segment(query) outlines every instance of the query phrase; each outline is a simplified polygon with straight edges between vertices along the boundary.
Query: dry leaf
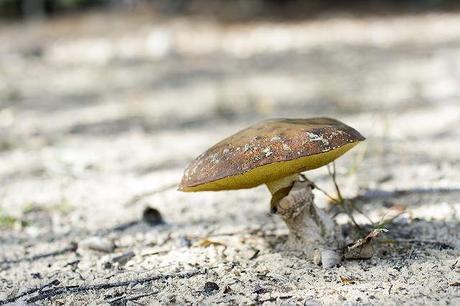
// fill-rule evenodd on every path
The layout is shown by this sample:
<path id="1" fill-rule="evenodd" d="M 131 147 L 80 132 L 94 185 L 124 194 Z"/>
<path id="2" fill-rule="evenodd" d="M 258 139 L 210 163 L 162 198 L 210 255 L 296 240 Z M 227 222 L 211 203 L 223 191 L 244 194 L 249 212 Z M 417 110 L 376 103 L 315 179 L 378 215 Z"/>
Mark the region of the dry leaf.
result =
<path id="1" fill-rule="evenodd" d="M 376 237 L 382 232 L 386 232 L 386 229 L 375 229 L 365 237 L 356 241 L 356 242 L 346 247 L 344 254 L 345 259 L 368 259 L 372 257 L 374 253 L 374 250 L 372 244 L 372 240 Z"/>
<path id="2" fill-rule="evenodd" d="M 211 240 L 207 238 L 206 238 L 204 239 L 203 239 L 196 244 L 196 246 L 203 247 L 208 247 L 212 245 L 215 246 L 226 246 L 225 244 L 220 242 Z"/>
<path id="3" fill-rule="evenodd" d="M 458 287 L 460 286 L 460 281 L 457 281 L 451 284 L 449 285 L 453 286 Z"/>
<path id="4" fill-rule="evenodd" d="M 339 276 L 340 280 L 343 283 L 341 284 L 348 285 L 354 284 L 356 283 L 354 278 L 351 277 Z"/>

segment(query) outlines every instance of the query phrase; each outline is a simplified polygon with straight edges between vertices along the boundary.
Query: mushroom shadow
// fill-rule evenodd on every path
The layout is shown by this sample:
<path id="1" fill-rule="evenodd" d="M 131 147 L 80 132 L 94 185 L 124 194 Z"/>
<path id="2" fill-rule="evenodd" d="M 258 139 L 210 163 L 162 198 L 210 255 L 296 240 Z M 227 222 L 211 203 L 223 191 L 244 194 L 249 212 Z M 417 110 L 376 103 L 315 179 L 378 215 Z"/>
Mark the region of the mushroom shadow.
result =
<path id="1" fill-rule="evenodd" d="M 460 188 L 414 188 L 412 189 L 403 189 L 391 191 L 380 189 L 367 189 L 361 194 L 349 200 L 351 200 L 364 205 L 371 205 L 381 201 L 388 202 L 392 200 L 401 200 L 405 197 L 417 196 L 416 197 L 403 202 L 404 206 L 419 205 L 421 201 L 429 199 L 431 197 L 435 197 L 436 202 L 442 202 L 447 199 L 460 199 Z"/>

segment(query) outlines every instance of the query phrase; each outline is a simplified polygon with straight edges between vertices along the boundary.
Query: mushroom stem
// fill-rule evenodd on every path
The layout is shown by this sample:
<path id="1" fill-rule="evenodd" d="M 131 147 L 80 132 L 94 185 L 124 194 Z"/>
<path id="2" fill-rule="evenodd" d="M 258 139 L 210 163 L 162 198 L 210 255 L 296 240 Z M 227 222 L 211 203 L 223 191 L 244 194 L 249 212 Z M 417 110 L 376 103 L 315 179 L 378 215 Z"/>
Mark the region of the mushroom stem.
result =
<path id="1" fill-rule="evenodd" d="M 266 184 L 272 195 L 274 194 L 281 189 L 287 187 L 291 188 L 295 181 L 298 179 L 299 175 L 298 174 L 294 174 L 271 182 L 266 183 Z"/>
<path id="2" fill-rule="evenodd" d="M 335 231 L 336 228 L 335 223 L 324 211 L 316 207 L 314 203 L 313 184 L 308 180 L 300 181 L 298 175 L 288 188 L 286 195 L 278 199 L 272 200 L 272 205 L 275 205 L 276 213 L 280 215 L 289 229 L 289 237 L 286 245 L 291 249 L 302 251 L 309 259 L 318 263 L 322 260 L 325 267 L 323 255 L 331 250 L 337 249 L 339 237 Z M 281 184 L 279 188 L 273 193 L 273 197 L 287 187 L 281 187 L 286 185 Z"/>
<path id="3" fill-rule="evenodd" d="M 298 178 L 298 174 L 294 174 L 277 180 L 266 183 L 267 188 L 268 188 L 272 195 L 270 206 L 270 211 L 273 213 L 277 213 L 277 208 L 278 202 L 283 198 L 288 195 L 294 183 Z"/>

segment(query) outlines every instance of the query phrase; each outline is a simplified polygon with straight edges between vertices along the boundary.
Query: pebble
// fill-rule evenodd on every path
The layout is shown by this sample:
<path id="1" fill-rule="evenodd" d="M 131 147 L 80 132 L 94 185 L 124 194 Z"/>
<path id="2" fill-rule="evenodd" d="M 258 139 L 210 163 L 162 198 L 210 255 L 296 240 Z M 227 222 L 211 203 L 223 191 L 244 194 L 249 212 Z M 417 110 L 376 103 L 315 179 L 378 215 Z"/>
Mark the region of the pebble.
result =
<path id="1" fill-rule="evenodd" d="M 328 269 L 329 269 L 338 265 L 341 261 L 341 257 L 337 252 L 329 250 L 323 250 L 321 253 L 321 261 L 323 268 Z"/>
<path id="2" fill-rule="evenodd" d="M 94 236 L 95 237 L 89 237 L 79 242 L 78 247 L 80 249 L 88 249 L 102 252 L 106 252 L 109 253 L 113 251 L 115 247 L 114 243 L 110 240 L 106 238 Z"/>
<path id="3" fill-rule="evenodd" d="M 122 266 L 124 265 L 130 260 L 134 257 L 135 257 L 135 253 L 132 251 L 130 251 L 118 256 L 112 258 L 112 262 L 117 263 Z"/>
<path id="4" fill-rule="evenodd" d="M 151 226 L 155 226 L 160 225 L 165 223 L 160 212 L 156 209 L 151 207 L 148 207 L 144 209 L 142 218 L 144 222 Z"/>
<path id="5" fill-rule="evenodd" d="M 214 282 L 206 282 L 203 289 L 206 294 L 210 294 L 214 292 L 215 291 L 219 290 L 219 286 Z"/>

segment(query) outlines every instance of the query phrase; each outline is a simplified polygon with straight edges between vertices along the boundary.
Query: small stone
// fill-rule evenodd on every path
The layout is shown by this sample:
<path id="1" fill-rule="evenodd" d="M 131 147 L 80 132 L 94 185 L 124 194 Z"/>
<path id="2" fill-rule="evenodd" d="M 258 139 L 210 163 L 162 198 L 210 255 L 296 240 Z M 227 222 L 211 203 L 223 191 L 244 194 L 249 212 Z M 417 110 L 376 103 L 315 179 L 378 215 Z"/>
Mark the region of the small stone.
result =
<path id="1" fill-rule="evenodd" d="M 42 275 L 38 272 L 34 273 L 31 273 L 32 278 L 37 279 L 42 279 Z"/>
<path id="2" fill-rule="evenodd" d="M 122 266 L 126 264 L 126 263 L 134 257 L 135 257 L 135 253 L 132 251 L 130 251 L 118 256 L 117 256 L 112 259 L 112 262 L 117 263 Z"/>
<path id="3" fill-rule="evenodd" d="M 232 293 L 233 291 L 232 289 L 228 284 L 224 289 L 223 293 L 226 294 Z"/>
<path id="4" fill-rule="evenodd" d="M 323 250 L 321 253 L 321 260 L 323 268 L 328 269 L 329 269 L 338 265 L 341 261 L 341 257 L 337 252 L 329 250 Z"/>
<path id="5" fill-rule="evenodd" d="M 260 294 L 267 292 L 268 291 L 259 284 L 256 284 L 254 288 L 253 293 Z"/>
<path id="6" fill-rule="evenodd" d="M 102 252 L 106 252 L 109 253 L 113 251 L 115 247 L 114 243 L 110 240 L 106 238 L 94 236 L 95 237 L 90 237 L 83 240 L 78 244 L 79 249 L 88 249 Z"/>
<path id="7" fill-rule="evenodd" d="M 215 291 L 219 290 L 219 286 L 214 282 L 206 282 L 203 289 L 206 294 L 211 294 Z"/>
<path id="8" fill-rule="evenodd" d="M 151 226 L 155 226 L 159 225 L 164 224 L 164 221 L 160 212 L 156 209 L 151 207 L 148 207 L 144 209 L 142 218 L 144 222 Z"/>
<path id="9" fill-rule="evenodd" d="M 188 248 L 191 247 L 192 243 L 190 239 L 188 237 L 181 235 L 183 236 L 179 236 L 178 241 L 177 243 L 179 247 L 184 247 Z"/>
<path id="10" fill-rule="evenodd" d="M 321 251 L 319 250 L 315 250 L 313 256 L 313 260 L 314 264 L 319 265 L 321 264 Z"/>

